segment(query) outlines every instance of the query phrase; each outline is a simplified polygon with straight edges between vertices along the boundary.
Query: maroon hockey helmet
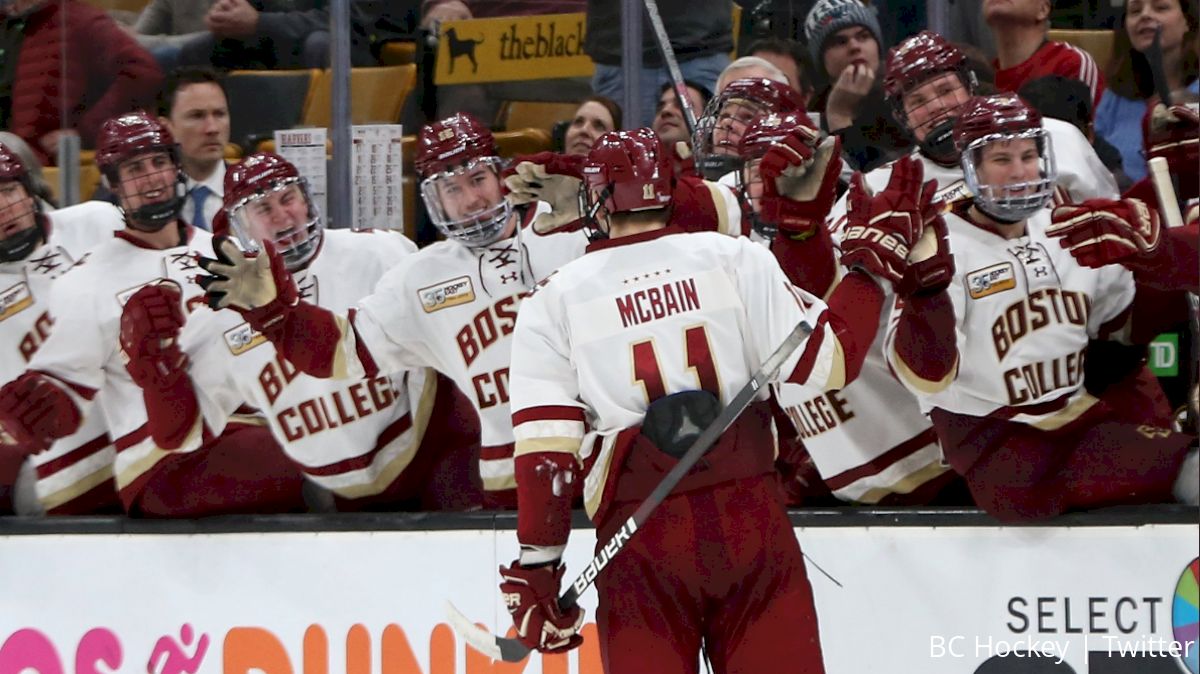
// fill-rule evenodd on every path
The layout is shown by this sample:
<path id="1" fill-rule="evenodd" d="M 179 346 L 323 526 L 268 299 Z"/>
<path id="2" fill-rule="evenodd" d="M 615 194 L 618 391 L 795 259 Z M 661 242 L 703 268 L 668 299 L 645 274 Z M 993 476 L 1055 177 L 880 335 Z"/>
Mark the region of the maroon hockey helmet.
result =
<path id="1" fill-rule="evenodd" d="M 417 140 L 416 168 L 420 179 L 421 193 L 431 219 L 442 235 L 471 247 L 486 246 L 503 237 L 513 216 L 512 207 L 504 197 L 500 176 L 503 166 L 492 132 L 469 114 L 459 113 L 422 128 Z"/>
<path id="2" fill-rule="evenodd" d="M 918 145 L 921 152 L 934 161 L 945 166 L 954 166 L 959 160 L 952 138 L 953 123 L 963 103 L 973 94 L 977 84 L 973 72 L 968 68 L 965 54 L 939 34 L 927 30 L 906 39 L 889 51 L 883 82 L 884 91 L 895 112 L 895 117 L 919 138 Z M 905 95 L 944 74 L 955 74 L 963 89 L 948 85 L 951 91 L 932 91 L 927 100 L 915 100 L 911 108 L 906 106 Z M 947 103 L 947 99 L 958 101 L 954 105 Z M 920 117 L 914 124 L 913 115 Z"/>
<path id="3" fill-rule="evenodd" d="M 1056 177 L 1055 161 L 1050 138 L 1043 126 L 1041 114 L 1015 94 L 1005 93 L 991 96 L 973 98 L 965 105 L 954 126 L 953 134 L 955 145 L 960 154 L 965 180 L 979 209 L 996 220 L 1004 222 L 1015 222 L 1025 219 L 1047 204 L 1053 196 Z M 984 148 L 995 142 L 1009 143 L 1025 139 L 1034 140 L 1039 156 L 1039 175 L 1035 179 L 1006 184 L 995 184 L 984 181 L 979 174 Z"/>
<path id="4" fill-rule="evenodd" d="M 760 201 L 762 190 L 756 188 L 762 182 L 757 170 L 759 160 L 765 155 L 772 145 L 798 133 L 810 137 L 814 143 L 820 136 L 820 131 L 804 110 L 785 113 L 769 113 L 761 116 L 751 123 L 742 135 L 739 147 L 739 156 L 745 165 L 736 173 L 739 196 L 749 217 L 752 229 L 769 240 L 775 237 L 779 213 L 765 211 Z"/>
<path id="5" fill-rule="evenodd" d="M 251 155 L 227 170 L 224 182 L 224 208 L 230 227 L 246 250 L 257 250 L 262 241 L 270 240 L 291 272 L 304 268 L 317 253 L 324 231 L 323 219 L 309 191 L 307 182 L 292 163 L 271 152 L 262 152 Z"/>
<path id="6" fill-rule="evenodd" d="M 0 262 L 12 262 L 25 259 L 43 240 L 45 233 L 38 215 L 41 206 L 36 199 L 28 171 L 19 156 L 4 144 L 0 143 Z"/>
<path id="7" fill-rule="evenodd" d="M 697 123 L 692 145 L 696 168 L 702 176 L 710 180 L 714 180 L 741 167 L 738 150 L 741 136 L 749 122 L 767 113 L 786 113 L 805 109 L 802 95 L 787 84 L 764 78 L 745 78 L 732 81 L 717 95 L 710 100 Z"/>
<path id="8" fill-rule="evenodd" d="M 169 130 L 155 118 L 142 110 L 117 116 L 106 121 L 101 129 L 97 143 L 96 163 L 116 194 L 129 224 L 142 231 L 157 231 L 177 218 L 185 198 L 186 184 L 181 168 L 175 141 Z M 120 182 L 118 167 L 138 156 L 161 151 L 170 158 L 172 187 L 162 189 L 155 185 L 141 185 L 141 193 L 127 194 Z M 141 203 L 131 209 L 128 204 L 135 195 Z M 161 196 L 148 197 L 148 194 L 163 191 Z"/>
<path id="9" fill-rule="evenodd" d="M 671 203 L 674 180 L 672 164 L 656 134 L 649 127 L 631 131 L 616 131 L 605 133 L 597 139 L 583 164 L 585 215 L 594 225 L 601 206 L 607 214 L 635 212 L 666 207 Z"/>

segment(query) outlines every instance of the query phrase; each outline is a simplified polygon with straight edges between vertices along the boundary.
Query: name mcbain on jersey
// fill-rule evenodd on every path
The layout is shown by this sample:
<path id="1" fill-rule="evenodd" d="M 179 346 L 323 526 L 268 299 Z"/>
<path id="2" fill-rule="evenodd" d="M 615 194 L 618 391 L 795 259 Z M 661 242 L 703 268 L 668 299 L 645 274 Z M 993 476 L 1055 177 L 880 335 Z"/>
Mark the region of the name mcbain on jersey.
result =
<path id="1" fill-rule="evenodd" d="M 667 283 L 660 286 L 643 289 L 615 299 L 617 309 L 622 321 L 622 328 L 643 323 L 688 311 L 701 309 L 694 278 L 689 278 L 684 280 Z M 647 274 L 632 280 L 645 279 L 651 275 Z M 653 272 L 657 275 L 662 272 Z"/>
<path id="2" fill-rule="evenodd" d="M 1015 345 L 1025 337 L 1047 326 L 1055 324 L 1068 324 L 1086 327 L 1091 305 L 1090 297 L 1084 293 L 1053 288 L 1046 288 L 1031 292 L 1024 298 L 1008 306 L 992 325 L 992 334 L 997 357 L 1002 361 Z M 1084 353 L 1080 351 L 1055 359 L 1026 364 L 1004 371 L 1003 376 L 1010 405 L 1019 405 L 1033 401 L 1052 391 L 1074 387 L 1082 380 L 1084 367 Z"/>
<path id="3" fill-rule="evenodd" d="M 393 388 L 389 377 L 380 376 L 367 381 L 357 381 L 345 388 L 303 401 L 297 405 L 283 409 L 276 414 L 276 419 L 288 442 L 294 442 L 305 436 L 340 427 L 388 408 L 395 402 L 398 394 Z M 269 403 L 273 405 L 288 384 L 302 373 L 277 353 L 275 359 L 264 366 L 258 378 Z"/>

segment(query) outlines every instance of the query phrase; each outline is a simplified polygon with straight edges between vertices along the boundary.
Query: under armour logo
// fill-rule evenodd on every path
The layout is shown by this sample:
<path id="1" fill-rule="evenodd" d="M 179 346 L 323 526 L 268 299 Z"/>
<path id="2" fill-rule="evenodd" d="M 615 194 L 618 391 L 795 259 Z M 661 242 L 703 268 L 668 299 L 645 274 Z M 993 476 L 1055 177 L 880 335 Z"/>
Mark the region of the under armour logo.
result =
<path id="1" fill-rule="evenodd" d="M 1049 275 L 1049 270 L 1045 267 L 1037 267 L 1033 269 L 1036 278 L 1044 277 Z"/>
<path id="2" fill-rule="evenodd" d="M 505 284 L 518 281 L 520 277 L 519 272 L 513 272 L 505 273 L 500 275 L 501 280 L 503 284 Z"/>

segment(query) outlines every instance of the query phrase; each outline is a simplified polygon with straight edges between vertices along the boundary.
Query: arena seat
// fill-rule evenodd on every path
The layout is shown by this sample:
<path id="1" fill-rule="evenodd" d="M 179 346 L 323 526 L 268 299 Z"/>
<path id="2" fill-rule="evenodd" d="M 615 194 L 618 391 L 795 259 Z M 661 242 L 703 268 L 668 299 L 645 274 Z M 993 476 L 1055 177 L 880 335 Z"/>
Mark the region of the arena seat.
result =
<path id="1" fill-rule="evenodd" d="M 417 51 L 415 42 L 409 41 L 392 41 L 384 44 L 380 50 L 380 61 L 385 66 L 414 64 L 416 60 Z"/>
<path id="2" fill-rule="evenodd" d="M 230 110 L 231 140 L 248 152 L 264 136 L 271 137 L 276 129 L 293 128 L 299 124 L 312 96 L 313 82 L 320 70 L 315 69 L 296 70 L 258 70 L 232 71 L 224 79 Z"/>
<path id="3" fill-rule="evenodd" d="M 81 164 L 79 175 L 79 194 L 81 200 L 89 200 L 94 193 L 101 180 L 101 174 L 95 162 L 85 162 Z M 56 202 L 60 202 L 62 196 L 60 188 L 60 168 L 55 166 L 47 166 L 42 169 L 43 176 Z"/>
<path id="4" fill-rule="evenodd" d="M 414 64 L 351 69 L 351 120 L 353 124 L 382 123 L 398 123 L 405 100 L 415 87 L 417 74 Z M 332 117 L 332 70 L 322 70 L 314 79 L 312 92 L 301 121 L 301 126 L 316 127 L 329 127 Z"/>
<path id="5" fill-rule="evenodd" d="M 1093 57 L 1101 71 L 1105 69 L 1112 56 L 1114 39 L 1112 30 L 1050 29 L 1048 36 L 1049 40 L 1069 43 L 1086 51 Z"/>
<path id="6" fill-rule="evenodd" d="M 542 129 L 549 132 L 556 122 L 572 119 L 579 105 L 577 102 L 553 102 L 522 100 L 511 100 L 502 103 L 494 126 L 498 129 Z"/>

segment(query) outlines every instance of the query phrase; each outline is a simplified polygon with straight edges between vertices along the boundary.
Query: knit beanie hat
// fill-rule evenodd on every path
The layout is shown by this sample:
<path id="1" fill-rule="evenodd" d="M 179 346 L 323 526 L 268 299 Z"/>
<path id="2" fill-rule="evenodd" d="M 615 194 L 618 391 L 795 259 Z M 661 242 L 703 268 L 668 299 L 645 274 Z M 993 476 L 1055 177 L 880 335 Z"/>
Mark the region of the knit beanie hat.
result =
<path id="1" fill-rule="evenodd" d="M 805 21 L 805 31 L 808 47 L 814 63 L 819 69 L 822 59 L 825 41 L 836 32 L 852 26 L 863 26 L 869 30 L 879 45 L 881 54 L 883 50 L 881 31 L 874 9 L 866 7 L 858 0 L 818 0 L 809 12 Z"/>

